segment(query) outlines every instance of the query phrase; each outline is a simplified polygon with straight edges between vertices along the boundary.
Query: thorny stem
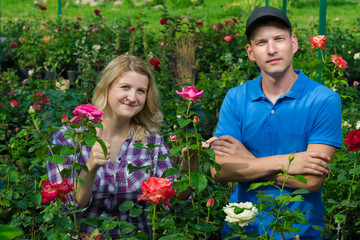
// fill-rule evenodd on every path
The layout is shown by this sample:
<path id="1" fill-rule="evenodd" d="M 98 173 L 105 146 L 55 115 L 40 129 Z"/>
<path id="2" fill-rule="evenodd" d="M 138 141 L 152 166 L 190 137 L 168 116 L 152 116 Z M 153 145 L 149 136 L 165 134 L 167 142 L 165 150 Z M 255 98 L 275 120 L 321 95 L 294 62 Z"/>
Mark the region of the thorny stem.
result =
<path id="1" fill-rule="evenodd" d="M 344 233 L 345 231 L 346 223 L 348 216 L 347 218 L 349 207 L 350 202 L 352 195 L 353 190 L 352 188 L 355 180 L 356 174 L 357 173 L 353 173 L 353 175 L 351 183 L 349 189 L 349 193 L 347 203 L 345 217 L 344 223 L 343 232 Z M 357 165 L 358 153 L 357 151 L 355 154 L 354 169 L 355 169 Z M 345 234 L 343 234 L 342 235 L 342 240 L 344 235 Z M 356 184 L 355 187 L 356 189 Z"/>

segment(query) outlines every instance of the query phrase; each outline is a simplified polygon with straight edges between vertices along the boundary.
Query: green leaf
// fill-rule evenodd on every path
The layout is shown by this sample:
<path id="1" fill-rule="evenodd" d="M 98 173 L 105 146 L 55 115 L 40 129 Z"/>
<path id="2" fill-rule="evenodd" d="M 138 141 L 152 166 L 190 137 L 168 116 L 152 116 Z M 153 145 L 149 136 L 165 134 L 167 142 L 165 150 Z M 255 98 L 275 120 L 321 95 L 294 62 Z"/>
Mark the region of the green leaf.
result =
<path id="1" fill-rule="evenodd" d="M 182 118 L 177 118 L 178 123 L 180 127 L 180 128 L 184 128 L 186 126 L 193 121 L 191 119 L 187 119 L 185 120 Z"/>
<path id="2" fill-rule="evenodd" d="M 42 204 L 41 203 L 42 198 L 41 193 L 35 193 L 37 194 L 33 194 L 30 196 L 30 200 L 34 203 L 38 205 Z"/>
<path id="3" fill-rule="evenodd" d="M 357 166 L 349 171 L 349 174 L 359 174 L 360 172 L 360 165 L 357 165 Z"/>
<path id="4" fill-rule="evenodd" d="M 274 182 L 270 181 L 266 182 L 262 182 L 256 183 L 251 184 L 248 190 L 247 191 L 253 190 L 258 188 L 262 186 L 274 185 Z"/>
<path id="5" fill-rule="evenodd" d="M 235 214 L 239 214 L 245 211 L 245 208 L 241 208 L 236 206 L 234 208 L 234 212 Z"/>
<path id="6" fill-rule="evenodd" d="M 50 161 L 52 162 L 50 163 L 57 164 L 62 164 L 66 162 L 67 160 L 66 158 L 62 157 L 59 155 L 53 155 L 55 156 L 51 157 Z"/>
<path id="7" fill-rule="evenodd" d="M 0 239 L 5 240 L 10 240 L 16 238 L 16 237 L 21 235 L 24 233 L 21 230 L 15 227 L 8 225 L 2 225 L 1 223 L 0 228 Z"/>
<path id="8" fill-rule="evenodd" d="M 94 145 L 98 138 L 96 138 L 98 137 L 91 134 L 86 134 L 84 140 L 85 140 L 85 144 L 88 146 L 92 147 Z"/>
<path id="9" fill-rule="evenodd" d="M 306 194 L 311 193 L 306 189 L 299 189 L 295 190 L 295 191 L 291 193 L 291 195 L 302 194 Z"/>
<path id="10" fill-rule="evenodd" d="M 130 215 L 135 218 L 140 216 L 142 213 L 144 211 L 140 208 L 132 208 L 130 211 Z"/>
<path id="11" fill-rule="evenodd" d="M 145 144 L 139 143 L 135 143 L 132 145 L 136 148 L 141 149 L 145 149 L 147 148 L 143 145 Z"/>
<path id="12" fill-rule="evenodd" d="M 191 181 L 192 185 L 196 190 L 198 193 L 204 190 L 207 186 L 208 182 L 206 176 L 204 174 L 194 173 L 191 176 Z"/>
<path id="13" fill-rule="evenodd" d="M 97 139 L 96 141 L 101 145 L 101 146 L 104 153 L 104 157 L 108 156 L 107 155 L 107 149 L 106 145 L 102 139 L 98 138 Z"/>
<path id="14" fill-rule="evenodd" d="M 130 201 L 126 201 L 120 205 L 118 209 L 121 211 L 128 211 L 134 207 L 134 202 Z"/>
<path id="15" fill-rule="evenodd" d="M 179 172 L 178 168 L 170 168 L 166 170 L 161 177 L 162 178 L 166 178 L 168 176 L 173 176 L 175 175 Z"/>
<path id="16" fill-rule="evenodd" d="M 302 175 L 295 175 L 294 178 L 304 184 L 308 183 L 307 182 L 306 178 Z"/>
<path id="17" fill-rule="evenodd" d="M 183 147 L 183 145 L 182 145 L 175 147 L 175 148 L 170 150 L 170 156 L 173 156 L 179 152 L 180 152 Z"/>
<path id="18" fill-rule="evenodd" d="M 60 152 L 61 155 L 65 156 L 69 156 L 73 154 L 74 154 L 74 150 L 75 150 L 73 146 L 71 145 L 64 145 L 66 146 L 62 146 Z"/>
<path id="19" fill-rule="evenodd" d="M 50 213 L 45 213 L 44 216 L 44 221 L 46 222 L 50 222 L 53 218 L 54 214 Z"/>

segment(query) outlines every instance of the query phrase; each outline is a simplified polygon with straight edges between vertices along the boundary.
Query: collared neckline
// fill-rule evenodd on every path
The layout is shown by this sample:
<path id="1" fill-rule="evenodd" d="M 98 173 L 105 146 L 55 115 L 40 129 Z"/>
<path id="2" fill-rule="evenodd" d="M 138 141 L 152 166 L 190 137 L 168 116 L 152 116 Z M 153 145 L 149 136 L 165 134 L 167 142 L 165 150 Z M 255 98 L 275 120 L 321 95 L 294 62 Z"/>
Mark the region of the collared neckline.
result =
<path id="1" fill-rule="evenodd" d="M 294 99 L 299 98 L 302 96 L 304 88 L 306 84 L 307 77 L 305 75 L 301 70 L 297 69 L 293 71 L 298 75 L 298 76 L 295 82 L 290 90 L 279 98 L 280 99 L 285 97 Z M 263 91 L 261 87 L 261 82 L 262 74 L 260 74 L 257 78 L 253 80 L 254 88 L 254 90 L 250 92 L 250 97 L 251 101 L 254 101 L 267 98 Z"/>

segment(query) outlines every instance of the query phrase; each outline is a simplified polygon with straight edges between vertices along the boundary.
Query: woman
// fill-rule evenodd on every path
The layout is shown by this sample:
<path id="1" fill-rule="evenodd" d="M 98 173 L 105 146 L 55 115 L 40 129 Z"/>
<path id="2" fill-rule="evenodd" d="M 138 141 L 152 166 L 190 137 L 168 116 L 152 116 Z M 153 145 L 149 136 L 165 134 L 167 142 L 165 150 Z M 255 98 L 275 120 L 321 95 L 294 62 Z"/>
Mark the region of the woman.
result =
<path id="1" fill-rule="evenodd" d="M 167 155 L 166 160 L 158 160 L 159 157 L 169 153 L 169 149 L 162 136 L 158 134 L 163 117 L 159 109 L 160 101 L 158 89 L 148 66 L 141 60 L 134 56 L 124 55 L 117 57 L 109 63 L 103 72 L 102 78 L 96 87 L 92 101 L 94 106 L 103 112 L 103 131 L 98 130 L 97 134 L 106 144 L 108 151 L 106 158 L 99 142 L 92 147 L 85 147 L 82 151 L 81 164 L 86 164 L 89 172 L 81 171 L 79 177 L 85 182 L 76 187 L 76 202 L 79 207 L 84 208 L 79 215 L 79 218 L 97 217 L 103 215 L 110 218 L 117 217 L 120 222 L 125 221 L 133 223 L 138 229 L 150 235 L 151 229 L 148 225 L 145 212 L 138 217 L 132 217 L 129 212 L 121 212 L 117 209 L 124 201 L 132 201 L 144 206 L 146 202 L 136 202 L 141 194 L 141 183 L 148 178 L 150 174 L 140 171 L 129 173 L 128 166 L 129 162 L 136 167 L 150 165 L 153 158 L 153 176 L 160 177 L 168 169 L 172 167 L 172 160 Z M 64 134 L 68 130 L 64 127 L 55 133 L 51 142 L 56 145 L 72 145 L 71 139 L 65 139 Z M 60 182 L 62 179 L 56 166 L 48 162 L 48 177 L 51 182 Z M 133 143 L 140 143 L 146 144 L 152 142 L 161 147 L 156 147 L 151 154 L 145 149 L 134 148 Z M 114 229 L 109 232 L 112 239 L 119 238 L 119 229 Z M 73 156 L 68 156 L 69 161 L 60 166 L 60 171 L 73 161 Z M 82 227 L 80 231 L 90 233 L 95 228 L 91 227 Z M 187 161 L 182 161 L 181 170 L 187 170 Z M 192 161 L 192 170 L 196 170 L 196 161 Z M 68 180 L 71 182 L 71 175 Z"/>

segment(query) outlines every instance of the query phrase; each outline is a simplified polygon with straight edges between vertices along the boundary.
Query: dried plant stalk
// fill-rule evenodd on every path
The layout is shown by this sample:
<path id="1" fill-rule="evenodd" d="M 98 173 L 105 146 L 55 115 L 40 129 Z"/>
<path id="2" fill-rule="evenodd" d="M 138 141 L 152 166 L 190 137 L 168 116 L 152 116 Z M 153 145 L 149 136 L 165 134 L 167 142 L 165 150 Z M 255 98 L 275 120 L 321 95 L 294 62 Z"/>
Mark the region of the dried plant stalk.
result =
<path id="1" fill-rule="evenodd" d="M 197 45 L 196 45 L 194 36 L 189 34 L 185 36 L 181 36 L 179 40 L 176 40 L 176 64 L 177 70 L 176 68 L 178 78 L 177 80 L 177 84 L 181 84 L 188 83 L 192 85 L 194 85 L 195 81 L 195 70 L 193 64 L 194 66 L 195 60 L 195 53 Z"/>

